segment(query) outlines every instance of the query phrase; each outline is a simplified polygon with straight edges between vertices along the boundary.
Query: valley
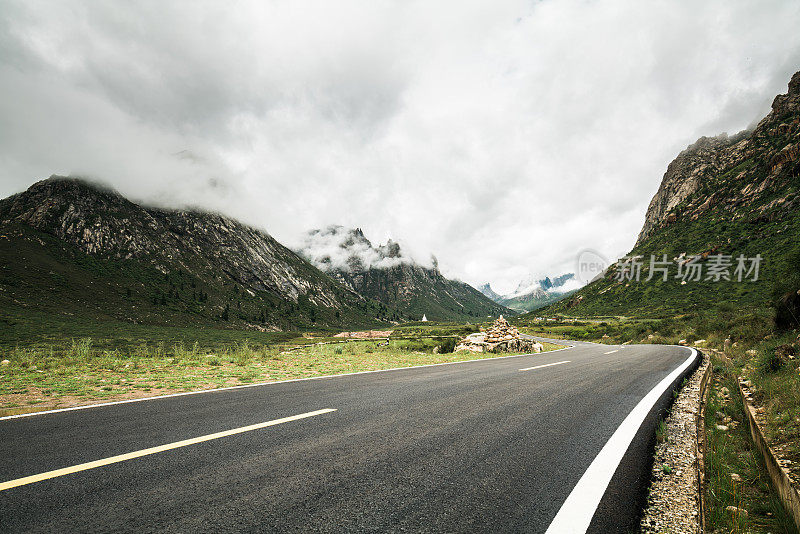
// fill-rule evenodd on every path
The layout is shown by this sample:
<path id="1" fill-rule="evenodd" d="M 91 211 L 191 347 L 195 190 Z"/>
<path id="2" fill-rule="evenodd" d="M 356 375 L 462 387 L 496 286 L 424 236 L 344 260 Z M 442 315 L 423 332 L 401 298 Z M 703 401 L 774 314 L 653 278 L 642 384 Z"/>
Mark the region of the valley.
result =
<path id="1" fill-rule="evenodd" d="M 678 474 L 668 460 L 654 465 L 653 444 L 667 441 L 670 407 L 700 367 L 709 369 L 708 401 L 696 399 L 696 434 L 705 436 L 703 467 L 697 514 L 682 512 L 710 532 L 796 532 L 795 520 L 777 491 L 747 429 L 750 405 L 791 483 L 800 477 L 800 183 L 800 71 L 790 78 L 787 93 L 775 96 L 768 114 L 746 131 L 697 139 L 671 161 L 648 207 L 633 248 L 585 285 L 561 264 L 546 275 L 524 276 L 510 293 L 499 294 L 488 281 L 477 288 L 440 269 L 437 257 L 416 258 L 399 235 L 378 244 L 358 226 L 310 224 L 301 244 L 289 248 L 261 229 L 209 210 L 149 206 L 85 177 L 52 175 L 0 201 L 0 416 L 13 436 L 12 452 L 21 458 L 31 435 L 63 436 L 69 420 L 79 423 L 85 435 L 101 438 L 93 413 L 123 429 L 108 452 L 100 440 L 87 445 L 104 465 L 309 418 L 281 439 L 249 437 L 231 446 L 264 470 L 241 474 L 274 523 L 248 514 L 239 526 L 255 529 L 279 525 L 284 512 L 298 527 L 310 516 L 321 530 L 336 525 L 355 530 L 391 526 L 457 528 L 467 516 L 469 530 L 480 530 L 488 519 L 510 530 L 610 531 L 637 526 L 645 509 L 666 500 L 648 492 L 649 483 Z M 7 501 L 21 510 L 29 500 L 46 501 L 65 482 L 43 482 L 89 470 L 78 445 L 67 451 L 73 468 L 56 466 L 61 453 L 53 439 L 37 441 L 35 452 L 52 470 L 30 475 L 25 462 L 4 460 L 0 491 L 18 491 Z M 211 484 L 202 494 L 211 501 L 224 494 L 219 519 L 205 509 L 194 512 L 210 524 L 239 517 L 242 496 L 219 493 L 231 476 L 203 451 L 191 459 L 196 484 Z M 324 459 L 325 488 L 302 484 L 310 474 L 271 463 L 279 457 L 310 467 L 309 450 Z M 464 258 L 458 272 L 474 274 L 479 265 L 498 266 L 490 256 L 523 249 L 519 236 L 480 259 Z M 110 498 L 93 504 L 112 531 L 124 520 Z M 122 485 L 130 476 L 114 471 L 108 482 L 93 472 L 83 480 L 91 487 Z M 180 462 L 169 456 L 146 466 L 151 471 L 177 472 Z M 461 196 L 467 212 L 485 205 L 485 191 Z M 262 478 L 274 476 L 298 491 L 281 496 Z M 467 228 L 462 235 L 484 231 L 466 217 L 444 230 Z M 80 506 L 81 493 L 72 488 L 64 493 L 71 506 Z M 14 516 L 21 530 L 36 523 L 33 515 Z M 452 502 L 464 517 L 436 514 Z M 399 492 L 417 508 L 391 503 L 391 496 Z M 159 530 L 158 517 L 140 522 L 142 530 Z M 195 494 L 180 493 L 180 506 L 194 506 Z M 353 442 L 312 425 L 357 435 Z M 169 491 L 171 480 L 152 482 L 154 491 Z M 170 526 L 199 526 L 182 516 Z M 438 199 L 446 210 L 455 199 Z M 0 522 L 10 517 L 3 502 Z M 340 501 L 325 501 L 329 489 Z M 228 457 L 233 472 L 243 468 Z M 76 519 L 65 511 L 64 525 Z"/>

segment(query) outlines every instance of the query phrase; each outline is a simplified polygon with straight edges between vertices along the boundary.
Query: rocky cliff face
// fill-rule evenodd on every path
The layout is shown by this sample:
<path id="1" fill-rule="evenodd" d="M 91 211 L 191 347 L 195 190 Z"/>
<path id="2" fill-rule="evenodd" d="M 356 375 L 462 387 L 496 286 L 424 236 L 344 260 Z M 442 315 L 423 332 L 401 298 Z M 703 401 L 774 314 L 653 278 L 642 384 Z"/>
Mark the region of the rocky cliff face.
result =
<path id="1" fill-rule="evenodd" d="M 774 99 L 771 112 L 751 131 L 744 131 L 730 138 L 726 134 L 713 138 L 703 137 L 685 150 L 669 165 L 658 190 L 648 208 L 645 222 L 637 240 L 637 246 L 658 230 L 684 217 L 696 219 L 714 206 L 724 203 L 732 207 L 762 204 L 762 210 L 769 209 L 764 201 L 772 191 L 781 188 L 800 174 L 800 71 L 792 77 L 787 94 L 779 95 Z M 779 204 L 788 201 L 784 199 L 771 199 Z M 720 184 L 725 187 L 715 191 Z"/>
<path id="2" fill-rule="evenodd" d="M 338 226 L 309 231 L 309 238 L 300 253 L 331 276 L 360 294 L 382 303 L 395 314 L 394 318 L 418 320 L 425 314 L 429 320 L 460 320 L 509 313 L 508 309 L 494 302 L 474 288 L 462 282 L 447 279 L 439 272 L 434 258 L 431 267 L 423 266 L 406 256 L 398 244 L 390 240 L 386 245 L 373 246 L 360 229 L 348 229 Z"/>
<path id="3" fill-rule="evenodd" d="M 573 315 L 610 315 L 671 316 L 678 314 L 709 312 L 722 307 L 757 310 L 766 313 L 775 292 L 781 290 L 789 273 L 796 272 L 800 249 L 800 98 L 800 72 L 791 78 L 788 93 L 775 97 L 770 113 L 750 132 L 743 132 L 732 137 L 702 138 L 684 151 L 670 164 L 658 191 L 650 204 L 644 226 L 630 255 L 642 257 L 641 280 L 619 279 L 616 269 L 609 269 L 604 276 L 578 291 L 574 297 L 551 305 L 545 313 L 561 312 Z M 757 280 L 738 280 L 734 270 L 739 264 L 738 258 L 750 259 L 761 257 Z M 703 276 L 695 280 L 680 280 L 678 269 L 690 257 L 696 257 Z M 732 262 L 727 278 L 716 279 L 707 275 L 713 257 Z M 670 268 L 667 278 L 656 277 L 648 281 L 651 256 L 659 262 L 665 254 Z"/>
<path id="4" fill-rule="evenodd" d="M 115 192 L 74 179 L 55 176 L 32 185 L 28 190 L 0 201 L 0 229 L 9 241 L 31 230 L 56 238 L 59 242 L 108 265 L 136 266 L 148 272 L 161 273 L 167 280 L 178 272 L 187 280 L 170 282 L 169 289 L 149 288 L 140 281 L 118 282 L 144 293 L 156 291 L 155 301 L 166 301 L 162 294 L 168 292 L 171 299 L 182 300 L 176 284 L 193 289 L 192 307 L 205 309 L 210 317 L 223 316 L 274 326 L 293 322 L 290 316 L 294 314 L 299 322 L 315 323 L 316 319 L 331 320 L 365 305 L 365 299 L 335 282 L 267 234 L 221 215 L 191 211 L 174 211 L 148 208 L 132 203 Z M 61 263 L 75 259 L 53 258 Z M 198 303 L 197 293 L 203 296 Z"/>

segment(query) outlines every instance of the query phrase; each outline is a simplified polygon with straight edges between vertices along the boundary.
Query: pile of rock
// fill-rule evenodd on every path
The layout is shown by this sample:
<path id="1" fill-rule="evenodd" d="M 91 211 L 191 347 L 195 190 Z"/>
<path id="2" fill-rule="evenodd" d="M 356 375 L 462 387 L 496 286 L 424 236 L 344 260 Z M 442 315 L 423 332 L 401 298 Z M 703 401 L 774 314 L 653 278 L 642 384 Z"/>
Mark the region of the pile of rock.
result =
<path id="1" fill-rule="evenodd" d="M 543 351 L 543 345 L 535 341 L 522 338 L 517 329 L 509 324 L 501 315 L 488 330 L 471 334 L 460 340 L 456 347 L 455 352 L 465 351 L 476 352 L 539 352 Z"/>

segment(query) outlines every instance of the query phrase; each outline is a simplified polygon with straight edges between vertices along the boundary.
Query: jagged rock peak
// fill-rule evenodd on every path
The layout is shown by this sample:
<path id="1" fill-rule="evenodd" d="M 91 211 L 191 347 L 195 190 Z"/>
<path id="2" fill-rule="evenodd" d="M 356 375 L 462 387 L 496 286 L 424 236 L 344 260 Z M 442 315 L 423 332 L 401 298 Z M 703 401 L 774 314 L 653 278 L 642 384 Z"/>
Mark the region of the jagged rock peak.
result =
<path id="1" fill-rule="evenodd" d="M 800 71 L 797 71 L 792 77 L 788 85 L 789 94 L 800 94 Z"/>
<path id="2" fill-rule="evenodd" d="M 696 217 L 726 196 L 725 203 L 729 205 L 745 201 L 749 203 L 771 188 L 792 176 L 794 166 L 800 157 L 800 71 L 792 76 L 788 93 L 776 96 L 772 105 L 772 111 L 751 131 L 743 131 L 733 136 L 723 134 L 713 137 L 702 137 L 684 150 L 669 164 L 658 190 L 649 204 L 645 220 L 636 244 L 638 246 L 658 229 L 685 216 Z M 706 197 L 698 200 L 698 206 L 685 205 L 702 190 L 711 191 Z M 730 194 L 733 189 L 741 193 Z"/>
<path id="3" fill-rule="evenodd" d="M 502 300 L 502 296 L 495 292 L 491 287 L 490 283 L 485 283 L 477 289 L 484 295 L 494 301 L 498 302 Z"/>

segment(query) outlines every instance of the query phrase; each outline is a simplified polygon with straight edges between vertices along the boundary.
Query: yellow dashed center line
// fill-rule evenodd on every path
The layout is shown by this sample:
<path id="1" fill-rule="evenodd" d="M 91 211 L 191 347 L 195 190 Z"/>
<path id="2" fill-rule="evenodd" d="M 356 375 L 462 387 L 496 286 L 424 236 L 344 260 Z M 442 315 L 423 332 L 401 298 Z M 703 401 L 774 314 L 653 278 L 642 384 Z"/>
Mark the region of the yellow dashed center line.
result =
<path id="1" fill-rule="evenodd" d="M 0 483 L 0 491 L 45 480 L 120 462 L 200 443 L 281 424 L 336 411 L 336 409 L 328 408 L 242 427 L 188 439 L 102 459 L 12 480 Z"/>

